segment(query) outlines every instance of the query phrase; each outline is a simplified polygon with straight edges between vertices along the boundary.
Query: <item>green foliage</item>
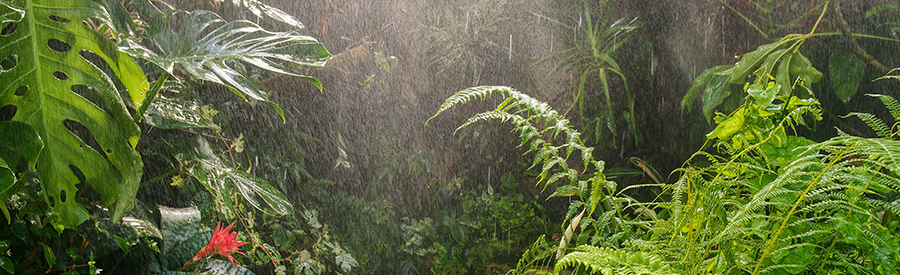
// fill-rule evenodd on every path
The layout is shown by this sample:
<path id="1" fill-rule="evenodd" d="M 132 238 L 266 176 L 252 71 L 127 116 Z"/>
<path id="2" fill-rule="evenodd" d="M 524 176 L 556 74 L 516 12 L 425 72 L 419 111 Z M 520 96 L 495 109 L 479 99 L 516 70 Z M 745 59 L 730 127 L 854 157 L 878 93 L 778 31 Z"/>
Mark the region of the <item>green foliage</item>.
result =
<path id="1" fill-rule="evenodd" d="M 210 193 L 227 205 L 234 205 L 229 195 L 233 190 L 238 193 L 253 207 L 267 214 L 278 216 L 293 214 L 293 207 L 284 195 L 264 180 L 258 178 L 244 171 L 229 167 L 222 159 L 213 152 L 209 143 L 201 137 L 197 137 L 196 142 L 184 144 L 174 144 L 175 157 L 182 163 L 189 174 L 197 179 Z"/>
<path id="2" fill-rule="evenodd" d="M 615 144 L 616 130 L 615 110 L 611 98 L 610 78 L 614 75 L 618 75 L 622 81 L 627 99 L 628 108 L 625 119 L 631 124 L 635 145 L 640 146 L 642 139 L 636 127 L 634 104 L 628 85 L 626 77 L 612 56 L 617 49 L 629 41 L 640 25 L 636 18 L 629 19 L 625 17 L 613 21 L 611 9 L 615 4 L 615 0 L 601 0 L 596 10 L 592 8 L 592 1 L 583 1 L 583 10 L 572 15 L 565 14 L 565 19 L 559 20 L 540 15 L 543 18 L 572 31 L 574 35 L 574 40 L 567 42 L 559 49 L 536 62 L 541 62 L 560 55 L 565 59 L 553 70 L 572 71 L 581 77 L 578 89 L 574 94 L 573 104 L 566 113 L 577 104 L 580 117 L 592 120 L 598 119 L 598 127 L 603 124 L 610 130 L 613 138 L 609 139 Z M 605 99 L 605 110 L 595 118 L 589 117 L 588 112 L 590 105 L 587 100 L 588 85 L 598 80 L 602 86 L 602 94 Z M 598 128 L 595 138 L 601 140 L 602 128 Z"/>
<path id="3" fill-rule="evenodd" d="M 269 32 L 248 21 L 225 22 L 213 12 L 159 11 L 150 1 L 47 1 L 15 0 L 0 3 L 0 108 L 12 111 L 11 121 L 0 121 L 0 203 L 9 225 L 0 229 L 1 271 L 19 274 L 96 274 L 100 267 L 114 273 L 159 273 L 179 266 L 209 240 L 208 228 L 202 230 L 199 213 L 177 230 L 171 230 L 170 216 L 160 217 L 135 200 L 143 170 L 142 158 L 135 149 L 141 134 L 137 121 L 144 119 L 151 126 L 163 129 L 150 137 L 169 136 L 167 130 L 196 132 L 189 137 L 162 140 L 144 139 L 141 148 L 162 151 L 143 152 L 157 163 L 167 142 L 177 155 L 162 157 L 179 165 L 147 181 L 148 185 L 172 178 L 204 212 L 204 220 L 224 216 L 239 220 L 253 245 L 249 253 L 257 265 L 272 262 L 283 269 L 286 262 L 297 261 L 288 271 L 302 272 L 303 254 L 329 271 L 350 272 L 358 262 L 328 235 L 327 226 L 292 222 L 279 223 L 273 216 L 293 214 L 293 206 L 281 192 L 234 161 L 234 154 L 243 152 L 243 134 L 226 145 L 230 163 L 200 135 L 221 136 L 220 127 L 212 121 L 216 110 L 199 102 L 192 80 L 210 81 L 227 86 L 239 95 L 269 102 L 253 80 L 259 71 L 303 77 L 321 87 L 317 80 L 296 73 L 292 67 L 321 66 L 330 54 L 313 38 L 292 33 Z M 251 10 L 302 27 L 301 23 L 278 10 L 253 1 L 242 1 Z M 213 260 L 204 264 L 211 274 L 247 274 L 249 269 Z M 288 234 L 261 237 L 256 230 L 262 228 L 288 228 Z M 153 87 L 134 58 L 145 59 L 156 66 L 147 66 Z M 177 21 L 182 31 L 175 33 L 169 24 Z M 295 241 L 301 236 L 317 238 L 310 242 Z M 276 248 L 266 242 L 282 244 Z M 194 176 L 185 180 L 181 174 Z M 300 230 L 312 227 L 309 233 Z"/>
<path id="4" fill-rule="evenodd" d="M 886 14 L 891 14 L 894 16 L 900 15 L 900 5 L 879 5 L 872 8 L 866 12 L 865 17 L 867 20 L 874 16 L 880 16 Z M 882 24 L 888 26 L 889 26 L 892 34 L 895 35 L 900 34 L 900 21 L 895 21 L 893 22 L 886 22 Z"/>
<path id="5" fill-rule="evenodd" d="M 571 182 L 558 188 L 552 196 L 578 196 L 579 200 L 572 200 L 566 219 L 580 212 L 566 229 L 558 247 L 553 247 L 541 237 L 523 255 L 513 274 L 542 271 L 537 266 L 552 263 L 552 255 L 557 254 L 555 272 L 574 268 L 576 273 L 629 274 L 714 274 L 737 273 L 768 274 L 831 273 L 894 274 L 900 264 L 900 228 L 895 217 L 900 211 L 895 203 L 900 187 L 900 141 L 893 140 L 896 130 L 873 116 L 854 114 L 874 127 L 882 138 L 863 138 L 843 134 L 819 143 L 787 134 L 810 119 L 821 119 L 816 99 L 803 99 L 792 92 L 782 93 L 782 87 L 792 85 L 761 72 L 755 82 L 745 84 L 746 102 L 729 115 L 719 114 L 716 119 L 718 126 L 707 137 L 715 142 L 718 154 L 698 150 L 677 172 L 682 174 L 674 184 L 659 183 L 631 186 L 616 192 L 616 185 L 603 177 L 601 165 L 592 178 L 583 181 L 579 171 L 561 165 L 554 170 L 574 171 L 575 177 L 558 176 Z M 495 119 L 511 122 L 526 144 L 530 141 L 553 137 L 559 132 L 568 133 L 565 144 L 537 150 L 534 163 L 565 162 L 577 145 L 577 133 L 546 104 L 505 87 L 476 87 L 459 92 L 446 100 L 437 114 L 475 98 L 486 99 L 497 91 L 503 100 L 494 111 L 473 115 L 462 127 L 482 120 Z M 623 195 L 628 189 L 662 187 L 665 193 L 648 203 Z M 878 96 L 895 117 L 900 107 L 895 98 Z M 597 164 L 589 154 L 582 156 Z"/>
<path id="6" fill-rule="evenodd" d="M 691 88 L 682 100 L 682 110 L 689 110 L 702 90 L 703 91 L 702 108 L 708 122 L 716 108 L 731 94 L 732 88 L 731 84 L 742 84 L 749 81 L 754 77 L 758 79 L 756 84 L 763 84 L 761 80 L 768 77 L 778 83 L 778 88 L 773 95 L 786 98 L 793 96 L 801 98 L 809 98 L 813 96 L 809 88 L 811 84 L 821 80 L 822 74 L 812 66 L 808 59 L 799 52 L 800 45 L 813 34 L 804 35 L 794 34 L 785 37 L 774 43 L 760 46 L 755 51 L 742 55 L 740 61 L 733 65 L 721 65 L 706 70 L 694 80 Z M 768 92 L 767 97 L 773 96 L 772 92 Z M 767 88 L 762 91 L 772 91 Z"/>
<path id="7" fill-rule="evenodd" d="M 105 6 L 90 0 L 56 1 L 28 1 L 0 2 L 0 15 L 5 28 L 14 25 L 11 32 L 0 37 L 0 58 L 12 60 L 12 66 L 0 70 L 0 106 L 14 105 L 17 110 L 12 120 L 26 123 L 33 128 L 42 139 L 45 149 L 38 159 L 37 170 L 42 176 L 41 183 L 53 213 L 51 220 L 68 228 L 74 228 L 90 217 L 84 205 L 76 199 L 79 188 L 77 184 L 88 184 L 101 195 L 102 205 L 110 207 L 114 219 L 120 219 L 122 214 L 131 209 L 142 172 L 142 163 L 135 147 L 140 137 L 139 127 L 131 120 L 124 101 L 139 107 L 149 86 L 139 66 L 125 53 L 117 50 L 115 43 L 81 22 L 88 20 L 96 20 L 105 24 L 116 33 L 118 27 Z M 119 83 L 127 90 L 119 92 L 115 84 Z M 99 68 L 108 68 L 114 75 Z"/>
<path id="8" fill-rule="evenodd" d="M 307 79 L 321 89 L 321 84 L 314 78 L 297 73 L 289 67 L 314 66 L 319 67 L 324 65 L 326 59 L 331 56 L 322 44 L 317 42 L 314 38 L 291 32 L 270 32 L 251 22 L 242 20 L 226 22 L 216 13 L 201 10 L 192 12 L 170 11 L 150 15 L 156 20 L 150 22 L 148 37 L 156 51 L 151 50 L 131 40 L 126 51 L 135 56 L 148 61 L 165 70 L 168 75 L 177 76 L 176 71 L 182 72 L 197 80 L 208 81 L 226 86 L 234 93 L 242 98 L 266 102 L 273 106 L 284 121 L 284 114 L 280 107 L 269 101 L 267 95 L 258 89 L 258 85 L 248 74 L 244 64 L 251 64 L 257 68 L 277 74 L 283 74 Z M 180 31 L 174 32 L 169 23 L 177 18 L 181 19 Z"/>
<path id="9" fill-rule="evenodd" d="M 581 234 L 574 242 L 571 230 L 564 236 L 559 249 L 564 249 L 567 243 L 575 245 L 587 243 L 617 246 L 631 229 L 633 224 L 624 220 L 622 204 L 633 200 L 627 197 L 615 196 L 615 183 L 605 179 L 603 162 L 594 160 L 591 148 L 585 146 L 580 139 L 580 133 L 567 124 L 569 122 L 547 104 L 508 87 L 475 87 L 458 92 L 447 99 L 432 118 L 455 106 L 476 98 L 484 100 L 496 93 L 500 95 L 502 102 L 492 111 L 476 114 L 469 118 L 459 129 L 480 121 L 493 119 L 511 123 L 514 127 L 513 132 L 518 132 L 521 140 L 520 146 L 530 145 L 525 154 L 533 153 L 532 169 L 537 166 L 540 170 L 537 185 L 543 184 L 545 189 L 553 184 L 561 183 L 552 196 L 577 196 L 578 200 L 573 200 L 566 215 L 566 220 L 579 212 L 589 212 L 581 223 L 574 221 L 570 227 L 581 227 Z M 582 175 L 591 171 L 587 169 L 593 169 L 592 175 L 583 180 Z M 578 156 L 580 160 L 568 163 L 571 156 Z M 557 140 L 562 140 L 560 146 L 553 143 Z M 517 270 L 525 269 L 521 262 Z M 583 165 L 582 169 L 576 169 L 577 165 Z M 543 254 L 534 250 L 529 252 Z M 506 222 L 511 223 L 516 220 Z"/>
<path id="10" fill-rule="evenodd" d="M 543 183 L 545 188 L 561 179 L 565 178 L 572 182 L 577 182 L 579 171 L 569 166 L 567 160 L 577 150 L 582 160 L 581 164 L 587 168 L 589 164 L 601 171 L 604 163 L 593 161 L 592 152 L 593 148 L 586 147 L 580 140 L 580 134 L 568 125 L 568 120 L 554 110 L 547 104 L 508 87 L 490 86 L 481 86 L 460 91 L 445 100 L 435 115 L 431 117 L 429 121 L 454 106 L 465 103 L 476 98 L 485 100 L 495 93 L 499 93 L 503 100 L 493 111 L 480 113 L 472 116 L 462 125 L 458 127 L 456 131 L 478 122 L 488 120 L 498 120 L 511 123 L 515 127 L 513 131 L 518 132 L 521 140 L 520 146 L 528 145 L 529 149 L 524 154 L 534 153 L 534 160 L 531 167 L 541 167 L 538 184 Z M 563 144 L 558 147 L 543 138 L 545 132 L 553 138 L 562 135 L 564 140 Z"/>
<path id="11" fill-rule="evenodd" d="M 835 95 L 837 95 L 839 99 L 845 103 L 849 102 L 856 94 L 860 83 L 862 82 L 866 70 L 866 66 L 865 62 L 854 55 L 849 50 L 843 49 L 839 49 L 833 52 L 829 60 L 829 75 Z"/>
<path id="12" fill-rule="evenodd" d="M 499 34 L 500 24 L 508 19 L 504 13 L 507 9 L 508 4 L 507 0 L 497 0 L 473 1 L 462 1 L 461 5 L 450 5 L 438 3 L 425 4 L 427 12 L 424 18 L 425 22 L 420 28 L 422 35 L 430 46 L 426 49 L 429 57 L 426 62 L 430 65 L 437 66 L 439 73 L 449 72 L 453 73 L 457 70 L 461 70 L 460 75 L 470 75 L 472 85 L 478 85 L 485 62 L 481 55 L 485 53 L 497 53 L 508 49 L 502 43 L 498 44 Z"/>
<path id="13" fill-rule="evenodd" d="M 557 273 L 567 268 L 574 267 L 578 270 L 584 270 L 591 273 L 610 274 L 678 274 L 675 270 L 665 263 L 662 258 L 646 252 L 631 252 L 585 245 L 575 249 L 575 251 L 567 254 L 558 261 L 554 269 Z"/>

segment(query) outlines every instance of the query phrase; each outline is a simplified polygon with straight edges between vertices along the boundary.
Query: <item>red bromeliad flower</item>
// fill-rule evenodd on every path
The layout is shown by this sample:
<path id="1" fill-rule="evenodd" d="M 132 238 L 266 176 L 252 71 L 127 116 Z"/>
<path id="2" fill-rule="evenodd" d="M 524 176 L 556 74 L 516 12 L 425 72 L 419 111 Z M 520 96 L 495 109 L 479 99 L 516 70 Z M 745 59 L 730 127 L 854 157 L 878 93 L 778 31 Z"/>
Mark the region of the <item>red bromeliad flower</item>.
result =
<path id="1" fill-rule="evenodd" d="M 234 266 L 236 264 L 236 260 L 229 254 L 237 252 L 247 257 L 247 255 L 239 251 L 239 247 L 249 243 L 235 240 L 240 235 L 237 233 L 230 232 L 235 222 L 233 222 L 222 230 L 219 222 L 208 244 L 204 247 L 179 270 L 182 270 L 194 262 L 201 259 L 217 254 L 224 256 L 230 260 Z"/>

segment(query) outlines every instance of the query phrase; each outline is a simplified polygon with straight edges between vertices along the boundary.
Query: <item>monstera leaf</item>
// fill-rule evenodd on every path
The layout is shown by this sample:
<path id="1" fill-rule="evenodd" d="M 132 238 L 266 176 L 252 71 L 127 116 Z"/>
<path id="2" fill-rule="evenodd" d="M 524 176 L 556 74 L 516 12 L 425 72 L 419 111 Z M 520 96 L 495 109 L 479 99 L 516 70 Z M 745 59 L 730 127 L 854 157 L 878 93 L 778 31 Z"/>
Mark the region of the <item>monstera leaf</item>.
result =
<path id="1" fill-rule="evenodd" d="M 115 24 L 104 6 L 91 0 L 17 0 L 0 2 L 0 76 L 0 108 L 11 108 L 14 113 L 11 120 L 26 123 L 36 131 L 43 141 L 44 147 L 37 161 L 37 167 L 45 197 L 52 209 L 52 220 L 68 228 L 74 228 L 90 217 L 84 206 L 76 199 L 77 190 L 88 186 L 100 194 L 103 206 L 110 208 L 112 218 L 118 221 L 132 206 L 142 172 L 142 163 L 139 155 L 135 150 L 140 134 L 139 128 L 131 119 L 121 95 L 110 75 L 98 67 L 104 67 L 115 73 L 134 105 L 139 106 L 142 101 L 148 84 L 139 66 L 126 54 L 117 50 L 114 42 L 88 27 L 84 20 L 98 21 L 115 29 Z"/>
<path id="2" fill-rule="evenodd" d="M 265 93 L 259 90 L 256 83 L 244 68 L 244 64 L 250 64 L 258 68 L 272 72 L 305 78 L 321 89 L 321 84 L 314 78 L 299 74 L 284 64 L 300 66 L 323 66 L 330 53 L 312 37 L 300 35 L 294 32 L 270 32 L 249 21 L 240 20 L 226 23 L 221 17 L 214 13 L 200 10 L 191 12 L 177 11 L 169 11 L 157 17 L 148 28 L 151 32 L 150 40 L 155 47 L 156 52 L 132 42 L 123 49 L 137 57 L 145 59 L 163 69 L 171 75 L 176 75 L 175 70 L 185 73 L 193 78 L 223 85 L 242 98 L 266 102 L 273 106 L 284 120 L 284 115 L 282 109 L 270 101 Z M 176 18 L 181 18 L 181 26 L 179 32 L 174 32 L 168 24 Z"/>

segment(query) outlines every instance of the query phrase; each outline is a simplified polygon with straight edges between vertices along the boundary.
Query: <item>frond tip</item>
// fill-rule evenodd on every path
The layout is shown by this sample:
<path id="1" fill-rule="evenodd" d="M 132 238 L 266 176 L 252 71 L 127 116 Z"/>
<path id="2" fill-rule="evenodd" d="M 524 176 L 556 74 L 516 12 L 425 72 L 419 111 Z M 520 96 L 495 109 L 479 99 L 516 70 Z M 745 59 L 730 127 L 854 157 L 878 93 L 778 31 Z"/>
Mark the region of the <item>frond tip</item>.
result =
<path id="1" fill-rule="evenodd" d="M 587 245 L 583 245 L 576 248 L 577 251 L 568 254 L 558 261 L 555 267 L 555 273 L 571 267 L 582 269 L 591 273 L 610 274 L 679 274 L 659 257 L 653 254 L 642 252 L 633 252 L 603 248 Z"/>

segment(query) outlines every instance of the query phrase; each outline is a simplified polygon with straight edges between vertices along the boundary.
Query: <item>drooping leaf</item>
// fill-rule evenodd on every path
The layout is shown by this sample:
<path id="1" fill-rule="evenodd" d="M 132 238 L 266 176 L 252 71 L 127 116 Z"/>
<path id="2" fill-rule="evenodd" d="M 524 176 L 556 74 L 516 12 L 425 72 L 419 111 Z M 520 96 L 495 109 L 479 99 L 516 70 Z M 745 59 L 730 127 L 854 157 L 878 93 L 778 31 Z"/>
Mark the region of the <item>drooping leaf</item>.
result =
<path id="1" fill-rule="evenodd" d="M 828 71 L 830 80 L 835 94 L 842 102 L 847 103 L 857 94 L 858 88 L 864 77 L 866 65 L 864 61 L 858 58 L 847 50 L 842 48 L 833 52 L 829 60 L 829 66 Z"/>
<path id="2" fill-rule="evenodd" d="M 810 61 L 798 51 L 794 53 L 790 61 L 790 72 L 791 76 L 798 77 L 802 78 L 803 83 L 806 87 L 810 87 L 812 83 L 816 83 L 820 81 L 823 76 L 823 74 L 814 67 L 812 65 Z M 793 81 L 792 83 L 782 83 L 782 85 L 793 85 Z"/>
<path id="3" fill-rule="evenodd" d="M 149 39 L 155 47 L 155 52 L 135 43 L 128 44 L 124 50 L 137 57 L 147 60 L 163 69 L 171 75 L 177 75 L 176 70 L 183 72 L 194 78 L 223 85 L 242 98 L 266 102 L 272 104 L 284 120 L 283 110 L 268 100 L 268 96 L 259 89 L 257 81 L 244 70 L 239 70 L 241 64 L 246 63 L 267 71 L 308 79 L 321 90 L 321 85 L 316 79 L 298 73 L 290 67 L 312 66 L 319 67 L 324 65 L 326 60 L 331 54 L 313 37 L 300 35 L 294 32 L 268 32 L 252 22 L 240 20 L 226 23 L 221 17 L 214 13 L 200 10 L 191 12 L 168 12 L 156 23 L 163 26 L 155 26 L 158 32 L 150 34 Z M 170 21 L 181 18 L 181 28 L 177 33 L 169 25 Z"/>
<path id="4" fill-rule="evenodd" d="M 709 124 L 711 118 L 715 111 L 715 108 L 721 104 L 731 93 L 731 89 L 728 81 L 729 75 L 713 74 L 710 78 L 709 82 L 704 90 L 702 106 L 703 114 Z"/>
<path id="5" fill-rule="evenodd" d="M 717 73 L 720 73 L 727 70 L 732 68 L 734 65 L 720 65 L 703 71 L 698 77 L 693 80 L 692 86 L 689 90 L 687 94 L 683 98 L 681 104 L 681 111 L 684 112 L 686 108 L 690 112 L 691 108 L 690 108 L 693 104 L 702 91 L 705 91 L 710 78 Z"/>
<path id="6" fill-rule="evenodd" d="M 16 113 L 11 120 L 27 123 L 37 132 L 44 142 L 45 149 L 38 158 L 37 167 L 46 199 L 52 207 L 53 219 L 67 228 L 74 228 L 90 216 L 76 198 L 78 182 L 88 184 L 101 195 L 102 205 L 111 207 L 112 217 L 115 221 L 131 208 L 142 172 L 142 164 L 139 154 L 134 149 L 140 136 L 140 131 L 129 115 L 119 91 L 108 75 L 92 62 L 98 62 L 109 68 L 126 89 L 133 104 L 139 106 L 149 85 L 140 68 L 127 54 L 118 51 L 114 43 L 81 22 L 89 18 L 105 23 L 112 28 L 116 27 L 105 7 L 91 0 L 35 0 L 16 2 L 26 4 L 17 10 L 7 3 L 0 4 L 0 21 L 16 23 L 10 34 L 0 37 L 0 60 L 13 60 L 13 66 L 0 72 L 0 106 L 15 105 Z"/>
<path id="7" fill-rule="evenodd" d="M 278 216 L 293 214 L 293 206 L 283 194 L 266 181 L 241 170 L 235 169 L 225 163 L 214 153 L 209 144 L 204 138 L 198 137 L 195 142 L 190 142 L 189 144 L 175 145 L 176 157 L 182 162 L 197 163 L 189 168 L 190 173 L 214 195 L 223 199 L 228 199 L 230 190 L 235 190 L 253 207 L 267 214 Z"/>
<path id="8" fill-rule="evenodd" d="M 777 42 L 760 46 L 754 51 L 742 55 L 740 60 L 734 67 L 733 72 L 728 81 L 735 84 L 742 84 L 749 75 L 772 53 L 789 46 L 791 41 L 795 40 L 796 37 L 789 36 L 784 38 L 783 38 Z"/>

